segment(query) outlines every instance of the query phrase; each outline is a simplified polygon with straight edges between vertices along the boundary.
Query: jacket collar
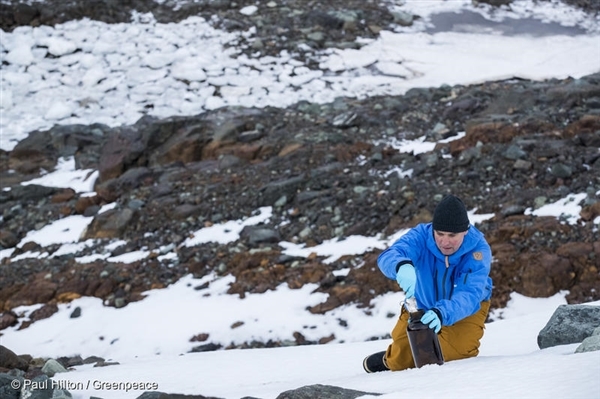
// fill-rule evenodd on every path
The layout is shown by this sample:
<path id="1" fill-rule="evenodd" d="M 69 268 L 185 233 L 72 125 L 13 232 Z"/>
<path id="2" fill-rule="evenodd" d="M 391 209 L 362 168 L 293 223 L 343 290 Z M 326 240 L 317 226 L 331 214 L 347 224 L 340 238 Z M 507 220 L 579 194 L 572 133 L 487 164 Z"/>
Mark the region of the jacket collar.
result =
<path id="1" fill-rule="evenodd" d="M 474 226 L 470 225 L 469 230 L 465 236 L 463 242 L 458 250 L 453 254 L 449 256 L 449 262 L 451 265 L 456 263 L 455 260 L 461 257 L 466 253 L 470 252 L 477 246 L 479 232 Z M 431 222 L 426 225 L 428 239 L 427 240 L 427 247 L 434 256 L 442 261 L 445 261 L 446 255 L 442 254 L 435 242 L 434 231 Z"/>

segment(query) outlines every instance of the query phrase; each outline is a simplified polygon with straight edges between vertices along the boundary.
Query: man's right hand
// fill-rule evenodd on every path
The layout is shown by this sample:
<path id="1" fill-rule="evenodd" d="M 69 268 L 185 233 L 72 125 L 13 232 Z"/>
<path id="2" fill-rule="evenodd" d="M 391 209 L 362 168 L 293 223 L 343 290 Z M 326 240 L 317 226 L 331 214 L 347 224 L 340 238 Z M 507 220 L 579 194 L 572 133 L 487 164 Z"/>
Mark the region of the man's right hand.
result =
<path id="1" fill-rule="evenodd" d="M 401 288 L 405 293 L 407 299 L 413 297 L 416 283 L 416 274 L 414 266 L 408 263 L 401 266 L 397 271 L 396 280 Z"/>

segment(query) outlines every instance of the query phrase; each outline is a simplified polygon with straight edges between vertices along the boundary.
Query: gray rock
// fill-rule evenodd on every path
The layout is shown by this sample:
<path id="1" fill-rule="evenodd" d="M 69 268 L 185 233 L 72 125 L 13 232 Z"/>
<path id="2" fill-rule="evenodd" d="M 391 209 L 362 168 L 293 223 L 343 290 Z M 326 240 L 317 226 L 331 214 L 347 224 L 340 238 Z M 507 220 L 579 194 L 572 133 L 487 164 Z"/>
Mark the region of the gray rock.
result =
<path id="1" fill-rule="evenodd" d="M 2 249 L 15 247 L 19 242 L 20 240 L 13 232 L 5 230 L 0 229 L 0 247 L 2 247 Z M 0 220 L 0 224 L 2 222 L 1 218 Z"/>
<path id="2" fill-rule="evenodd" d="M 19 399 L 19 391 L 14 389 L 10 384 L 16 379 L 20 381 L 20 384 L 22 384 L 23 380 L 22 378 L 17 378 L 14 376 L 4 373 L 0 373 L 0 398 L 7 399 Z"/>
<path id="3" fill-rule="evenodd" d="M 259 191 L 262 191 L 262 199 L 261 203 L 264 205 L 271 205 L 284 195 L 289 198 L 293 197 L 300 186 L 304 183 L 306 179 L 304 175 L 298 176 L 271 182 L 262 187 Z"/>
<path id="4" fill-rule="evenodd" d="M 216 397 L 209 397 L 201 395 L 195 395 L 173 394 L 161 392 L 145 392 L 135 399 L 221 399 Z"/>
<path id="5" fill-rule="evenodd" d="M 56 360 L 67 368 L 77 366 L 83 365 L 83 358 L 79 355 L 75 355 L 73 356 L 60 357 L 56 359 Z"/>
<path id="6" fill-rule="evenodd" d="M 69 391 L 61 389 L 58 389 L 53 391 L 51 399 L 72 399 L 73 397 L 71 393 Z"/>
<path id="7" fill-rule="evenodd" d="M 381 395 L 377 393 L 372 393 L 348 389 L 335 386 L 315 384 L 283 392 L 275 399 L 312 399 L 317 398 L 340 399 L 354 399 L 366 395 Z"/>
<path id="8" fill-rule="evenodd" d="M 302 203 L 310 201 L 323 195 L 325 193 L 318 191 L 302 191 L 296 195 L 296 200 L 298 203 Z"/>
<path id="9" fill-rule="evenodd" d="M 187 204 L 182 204 L 178 206 L 170 213 L 173 218 L 178 220 L 182 220 L 187 218 L 191 216 L 196 216 L 201 214 L 201 207 L 197 205 L 193 204 L 189 204 L 185 203 Z"/>
<path id="10" fill-rule="evenodd" d="M 228 154 L 219 157 L 218 164 L 219 169 L 224 170 L 237 166 L 243 163 L 242 159 L 234 155 Z"/>
<path id="11" fill-rule="evenodd" d="M 547 200 L 547 197 L 543 196 L 539 196 L 534 199 L 534 209 L 538 209 L 546 204 Z"/>
<path id="12" fill-rule="evenodd" d="M 511 205 L 504 208 L 502 209 L 500 213 L 504 216 L 508 216 L 524 214 L 524 213 L 526 209 L 524 206 L 518 205 Z"/>
<path id="13" fill-rule="evenodd" d="M 556 163 L 558 164 L 553 165 L 551 169 L 551 174 L 554 176 L 561 178 L 570 178 L 573 173 L 572 169 L 570 166 L 560 163 Z"/>
<path id="14" fill-rule="evenodd" d="M 125 298 L 115 298 L 114 304 L 115 308 L 121 308 L 125 306 L 126 306 L 127 302 L 126 302 Z"/>
<path id="15" fill-rule="evenodd" d="M 207 344 L 199 345 L 194 347 L 189 351 L 193 353 L 202 352 L 209 352 L 218 350 L 222 348 L 221 344 L 209 343 Z"/>
<path id="16" fill-rule="evenodd" d="M 527 157 L 527 153 L 518 146 L 514 145 L 510 145 L 503 154 L 505 158 L 513 160 L 522 159 Z"/>
<path id="17" fill-rule="evenodd" d="M 592 334 L 595 328 L 600 327 L 600 306 L 580 305 L 561 305 L 556 310 L 546 325 L 540 332 L 537 339 L 539 348 L 542 349 L 559 345 L 579 343 Z"/>
<path id="18" fill-rule="evenodd" d="M 440 158 L 436 152 L 429 154 L 425 155 L 425 162 L 427 166 L 427 167 L 432 168 L 437 166 Z"/>
<path id="19" fill-rule="evenodd" d="M 3 312 L 0 316 L 0 330 L 18 324 L 18 317 L 14 312 L 10 311 L 6 312 Z"/>
<path id="20" fill-rule="evenodd" d="M 70 318 L 77 318 L 81 316 L 81 309 L 78 305 L 72 312 L 70 315 Z"/>
<path id="21" fill-rule="evenodd" d="M 472 147 L 465 150 L 460 153 L 457 160 L 457 164 L 460 165 L 465 166 L 470 164 L 473 160 L 478 159 L 481 157 L 481 150 L 480 148 L 476 146 L 477 147 Z"/>
<path id="22" fill-rule="evenodd" d="M 53 392 L 52 383 L 47 375 L 41 375 L 32 379 L 29 386 L 21 390 L 21 397 L 29 399 L 53 399 Z"/>
<path id="23" fill-rule="evenodd" d="M 532 162 L 527 161 L 519 159 L 518 160 L 517 159 L 513 165 L 513 168 L 517 170 L 529 170 L 531 169 L 533 165 Z"/>
<path id="24" fill-rule="evenodd" d="M 0 367 L 8 369 L 14 369 L 27 370 L 28 366 L 27 362 L 23 359 L 18 356 L 12 351 L 4 346 L 0 345 Z"/>
<path id="25" fill-rule="evenodd" d="M 85 233 L 85 238 L 108 238 L 119 237 L 122 233 L 133 220 L 137 212 L 128 208 L 124 209 L 112 209 L 100 214 L 95 217 Z"/>
<path id="26" fill-rule="evenodd" d="M 84 359 L 83 360 L 83 364 L 90 364 L 94 363 L 103 362 L 105 359 L 95 356 L 91 356 Z"/>
<path id="27" fill-rule="evenodd" d="M 17 199 L 21 201 L 27 201 L 31 200 L 36 201 L 44 198 L 48 198 L 54 194 L 59 190 L 53 187 L 48 187 L 35 184 L 29 184 L 31 185 L 17 186 L 13 187 L 8 193 L 5 193 L 5 197 L 7 201 L 13 199 Z"/>
<path id="28" fill-rule="evenodd" d="M 127 203 L 127 207 L 134 210 L 138 210 L 142 208 L 145 204 L 145 202 L 141 200 L 137 199 L 132 199 Z"/>
<path id="29" fill-rule="evenodd" d="M 109 199 L 119 195 L 124 192 L 131 190 L 143 185 L 144 180 L 151 176 L 151 170 L 145 167 L 135 167 L 127 170 L 119 176 L 113 179 L 109 179 L 99 184 L 97 188 L 100 194 L 107 199 Z"/>
<path id="30" fill-rule="evenodd" d="M 100 206 L 96 205 L 91 205 L 84 210 L 83 216 L 88 217 L 92 217 L 96 215 L 99 211 L 101 209 Z"/>
<path id="31" fill-rule="evenodd" d="M 476 5 L 479 3 L 483 3 L 490 4 L 490 5 L 498 7 L 503 5 L 507 5 L 511 4 L 513 0 L 477 0 L 472 2 Z"/>
<path id="32" fill-rule="evenodd" d="M 276 208 L 281 208 L 286 205 L 287 201 L 287 196 L 283 195 L 275 202 L 273 206 Z"/>
<path id="33" fill-rule="evenodd" d="M 309 40 L 317 42 L 322 42 L 325 38 L 325 36 L 323 32 L 317 31 L 315 32 L 310 33 L 306 36 Z"/>
<path id="34" fill-rule="evenodd" d="M 239 134 L 238 141 L 241 142 L 245 142 L 243 143 L 255 141 L 259 139 L 264 136 L 265 133 L 262 130 L 258 129 L 253 129 L 255 130 L 246 131 Z"/>
<path id="35" fill-rule="evenodd" d="M 596 351 L 600 350 L 600 335 L 593 335 L 584 339 L 580 345 L 576 348 L 575 352 L 578 353 Z"/>
<path id="36" fill-rule="evenodd" d="M 60 373 L 67 372 L 67 371 L 59 362 L 54 359 L 48 359 L 42 368 L 42 372 L 44 373 L 50 377 L 54 376 L 56 373 Z"/>
<path id="37" fill-rule="evenodd" d="M 282 240 L 278 232 L 272 229 L 252 226 L 245 226 L 241 233 L 241 237 L 247 237 L 249 244 L 253 246 L 257 244 L 264 243 L 276 243 Z"/>
<path id="38" fill-rule="evenodd" d="M 345 112 L 334 117 L 331 123 L 333 126 L 341 128 L 346 128 L 357 125 L 359 121 L 359 117 L 357 113 L 353 112 Z"/>
<path id="39" fill-rule="evenodd" d="M 395 20 L 393 21 L 401 26 L 405 26 L 405 27 L 413 25 L 414 17 L 412 14 L 406 12 L 400 11 L 396 11 L 391 13 L 394 19 Z"/>
<path id="40" fill-rule="evenodd" d="M 56 149 L 51 148 L 51 144 L 52 140 L 50 135 L 45 132 L 35 131 L 28 135 L 28 137 L 20 141 L 15 147 L 11 153 L 11 158 L 12 168 L 21 173 L 39 173 L 41 169 L 52 170 L 56 164 L 57 156 Z"/>

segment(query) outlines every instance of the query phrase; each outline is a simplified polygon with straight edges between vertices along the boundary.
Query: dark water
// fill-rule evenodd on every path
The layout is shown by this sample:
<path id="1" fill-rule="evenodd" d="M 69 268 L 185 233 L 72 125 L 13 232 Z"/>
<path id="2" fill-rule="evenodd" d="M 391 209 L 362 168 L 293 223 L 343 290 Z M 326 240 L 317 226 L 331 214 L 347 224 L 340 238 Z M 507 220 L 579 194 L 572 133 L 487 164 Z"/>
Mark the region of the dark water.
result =
<path id="1" fill-rule="evenodd" d="M 568 27 L 553 22 L 547 23 L 531 18 L 515 19 L 507 18 L 500 22 L 489 21 L 479 14 L 471 11 L 465 11 L 460 13 L 445 13 L 435 14 L 431 16 L 431 21 L 434 27 L 426 30 L 427 33 L 449 32 L 474 33 L 495 33 L 509 36 L 526 35 L 537 37 L 556 35 L 562 35 L 573 36 L 586 34 L 585 30 L 579 27 Z"/>

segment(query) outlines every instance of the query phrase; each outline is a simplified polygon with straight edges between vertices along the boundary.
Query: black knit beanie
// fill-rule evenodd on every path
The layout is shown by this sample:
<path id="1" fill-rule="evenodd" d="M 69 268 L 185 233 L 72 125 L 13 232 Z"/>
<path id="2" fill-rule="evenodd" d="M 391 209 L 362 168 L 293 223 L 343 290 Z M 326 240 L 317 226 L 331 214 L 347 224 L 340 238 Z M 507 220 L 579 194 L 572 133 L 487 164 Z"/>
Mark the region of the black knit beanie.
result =
<path id="1" fill-rule="evenodd" d="M 439 231 L 457 233 L 467 231 L 470 223 L 464 203 L 457 197 L 453 195 L 446 195 L 440 202 L 435 209 L 433 219 L 433 229 Z"/>

